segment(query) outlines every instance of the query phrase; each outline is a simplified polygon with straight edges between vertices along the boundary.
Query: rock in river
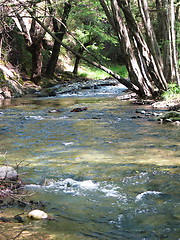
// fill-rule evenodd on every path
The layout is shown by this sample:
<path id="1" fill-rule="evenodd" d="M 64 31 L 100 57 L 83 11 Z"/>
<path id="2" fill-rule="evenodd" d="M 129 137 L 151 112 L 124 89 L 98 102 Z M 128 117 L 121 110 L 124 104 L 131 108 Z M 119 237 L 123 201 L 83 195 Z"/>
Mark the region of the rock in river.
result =
<path id="1" fill-rule="evenodd" d="M 87 107 L 82 107 L 78 108 L 75 108 L 70 111 L 71 112 L 80 112 L 88 110 L 87 109 Z"/>
<path id="2" fill-rule="evenodd" d="M 17 172 L 16 171 L 13 167 L 7 166 L 3 166 L 1 167 L 0 168 L 0 179 L 4 180 L 5 179 L 16 180 L 18 176 Z"/>

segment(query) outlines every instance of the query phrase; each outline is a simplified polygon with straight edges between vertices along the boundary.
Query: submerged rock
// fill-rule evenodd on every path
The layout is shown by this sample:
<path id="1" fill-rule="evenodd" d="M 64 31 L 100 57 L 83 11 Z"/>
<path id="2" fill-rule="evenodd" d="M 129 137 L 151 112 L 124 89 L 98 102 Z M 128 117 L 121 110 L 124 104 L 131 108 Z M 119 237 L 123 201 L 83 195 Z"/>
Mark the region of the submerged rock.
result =
<path id="1" fill-rule="evenodd" d="M 37 210 L 31 210 L 33 211 L 29 212 L 28 217 L 32 219 L 38 219 L 36 220 L 42 219 L 46 219 L 48 216 L 44 211 L 36 209 Z"/>
<path id="2" fill-rule="evenodd" d="M 0 167 L 0 179 L 3 180 L 8 179 L 12 180 L 16 180 L 18 176 L 18 175 L 16 171 L 13 167 L 7 166 L 4 166 Z"/>
<path id="3" fill-rule="evenodd" d="M 47 112 L 49 113 L 57 113 L 62 111 L 58 109 L 57 109 L 52 109 Z"/>
<path id="4" fill-rule="evenodd" d="M 164 114 L 163 115 L 158 117 L 157 120 L 161 122 L 173 122 L 180 121 L 180 112 L 172 111 L 169 112 Z"/>
<path id="5" fill-rule="evenodd" d="M 87 107 L 83 107 L 79 108 L 75 108 L 70 111 L 71 112 L 77 112 L 86 111 L 87 109 Z"/>

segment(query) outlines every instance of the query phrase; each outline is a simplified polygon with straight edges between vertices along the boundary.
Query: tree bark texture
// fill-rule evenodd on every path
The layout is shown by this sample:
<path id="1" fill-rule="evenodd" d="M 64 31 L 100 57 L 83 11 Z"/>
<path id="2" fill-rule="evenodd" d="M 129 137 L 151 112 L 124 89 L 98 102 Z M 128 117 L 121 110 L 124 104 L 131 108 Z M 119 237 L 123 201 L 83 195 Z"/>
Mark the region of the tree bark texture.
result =
<path id="1" fill-rule="evenodd" d="M 32 64 L 31 77 L 31 81 L 35 83 L 36 84 L 38 84 L 41 79 L 42 71 L 42 51 L 43 47 L 42 42 L 42 38 L 40 37 L 36 37 L 33 41 L 29 48 L 29 50 L 32 56 Z"/>
<path id="2" fill-rule="evenodd" d="M 111 13 L 104 0 L 99 0 L 105 12 L 110 23 L 112 22 L 112 15 L 113 17 L 113 22 L 112 26 L 119 39 L 120 46 L 125 56 L 125 63 L 129 73 L 130 79 L 133 84 L 137 86 L 139 93 L 140 97 L 150 96 L 155 97 L 156 93 L 155 89 L 158 89 L 160 92 L 167 89 L 167 84 L 168 82 L 163 70 L 164 62 L 163 62 L 161 53 L 156 37 L 150 18 L 147 0 L 138 0 L 141 16 L 143 21 L 144 29 L 146 33 L 145 38 L 134 17 L 131 10 L 130 5 L 130 1 L 126 0 L 111 0 Z M 157 4 L 161 0 L 156 0 Z M 173 26 L 172 20 L 171 18 L 171 22 Z M 169 1 L 171 0 L 164 0 Z M 169 4 L 170 7 L 170 1 Z"/>
<path id="3" fill-rule="evenodd" d="M 162 47 L 161 48 L 163 63 L 163 71 L 165 78 L 168 83 L 175 82 L 180 86 L 180 80 L 178 70 L 177 53 L 176 44 L 176 40 L 177 34 L 175 30 L 175 16 L 176 18 L 175 13 L 177 14 L 178 13 L 178 9 L 179 7 L 177 5 L 177 9 L 175 9 L 173 0 L 156 0 L 156 4 L 157 14 L 158 23 L 157 34 L 159 43 Z"/>
<path id="4" fill-rule="evenodd" d="M 133 17 L 129 6 L 128 1 L 121 1 L 111 0 L 114 17 L 114 21 L 116 21 L 117 29 L 117 33 L 120 40 L 120 43 L 122 47 L 122 50 L 125 54 L 126 66 L 128 70 L 131 81 L 138 87 L 140 97 L 149 97 L 154 95 L 154 87 L 152 83 L 152 78 L 156 78 L 156 74 L 153 68 L 153 64 L 152 59 L 153 61 L 151 54 Z M 121 13 L 121 9 L 124 15 L 124 18 Z M 125 17 L 125 23 L 124 21 Z"/>
<path id="5" fill-rule="evenodd" d="M 68 18 L 71 9 L 71 5 L 70 1 L 64 3 L 64 10 L 62 18 L 60 28 L 58 21 L 53 16 L 53 28 L 56 36 L 60 41 L 60 42 L 55 40 L 54 43 L 52 53 L 46 69 L 46 75 L 50 77 L 53 76 L 57 64 L 60 51 L 61 43 L 60 43 L 63 39 L 64 36 L 66 32 L 66 22 Z M 52 10 L 51 11 L 52 13 Z"/>
<path id="6" fill-rule="evenodd" d="M 2 46 L 2 36 L 3 36 L 1 32 L 0 33 L 0 60 L 1 58 Z"/>

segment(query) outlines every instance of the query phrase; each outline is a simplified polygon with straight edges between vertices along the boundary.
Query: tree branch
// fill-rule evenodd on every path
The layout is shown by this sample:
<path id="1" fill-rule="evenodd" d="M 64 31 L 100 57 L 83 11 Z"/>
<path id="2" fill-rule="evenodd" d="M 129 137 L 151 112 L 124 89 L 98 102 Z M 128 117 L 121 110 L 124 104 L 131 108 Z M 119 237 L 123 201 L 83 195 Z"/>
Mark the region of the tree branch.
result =
<path id="1" fill-rule="evenodd" d="M 127 79 L 123 78 L 109 69 L 102 65 L 94 61 L 91 61 L 80 54 L 76 52 L 76 51 L 69 47 L 57 38 L 54 33 L 51 32 L 39 19 L 34 16 L 33 12 L 32 12 L 28 9 L 26 9 L 31 16 L 43 29 L 54 39 L 61 44 L 64 48 L 85 61 L 98 68 L 102 70 L 110 75 L 116 79 L 122 84 L 134 92 L 138 93 L 138 91 L 137 87 L 133 84 Z"/>

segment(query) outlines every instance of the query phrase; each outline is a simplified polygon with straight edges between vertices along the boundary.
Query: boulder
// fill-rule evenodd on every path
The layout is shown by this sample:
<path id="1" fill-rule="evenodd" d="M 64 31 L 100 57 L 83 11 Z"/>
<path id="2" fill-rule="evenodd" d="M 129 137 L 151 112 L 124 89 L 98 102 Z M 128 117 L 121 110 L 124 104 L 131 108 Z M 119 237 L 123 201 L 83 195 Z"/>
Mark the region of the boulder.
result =
<path id="1" fill-rule="evenodd" d="M 5 64 L 1 63 L 0 64 L 0 99 L 4 99 L 14 97 L 19 97 L 23 95 L 23 93 L 24 93 L 22 84 L 20 83 L 21 81 L 20 76 L 16 73 L 11 65 L 5 66 Z"/>
<path id="2" fill-rule="evenodd" d="M 32 219 L 38 219 L 36 220 L 42 219 L 46 219 L 48 216 L 44 211 L 36 209 L 37 210 L 31 210 L 33 211 L 29 212 L 28 217 Z"/>
<path id="3" fill-rule="evenodd" d="M 0 179 L 3 180 L 8 179 L 12 180 L 16 180 L 18 176 L 18 175 L 16 171 L 13 167 L 7 166 L 4 166 L 0 167 Z"/>

